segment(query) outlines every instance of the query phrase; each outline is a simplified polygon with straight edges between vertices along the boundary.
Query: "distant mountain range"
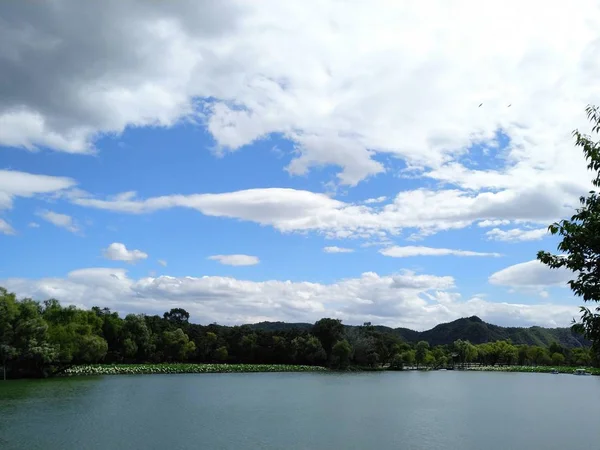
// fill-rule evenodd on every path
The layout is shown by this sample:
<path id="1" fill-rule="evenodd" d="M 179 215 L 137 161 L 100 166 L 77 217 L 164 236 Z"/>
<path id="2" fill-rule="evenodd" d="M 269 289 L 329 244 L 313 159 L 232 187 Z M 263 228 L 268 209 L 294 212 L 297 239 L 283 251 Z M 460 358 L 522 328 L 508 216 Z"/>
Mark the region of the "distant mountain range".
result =
<path id="1" fill-rule="evenodd" d="M 420 332 L 404 328 L 393 328 L 382 326 L 373 327 L 380 332 L 393 334 L 408 342 L 426 341 L 432 346 L 450 344 L 459 339 L 468 340 L 474 344 L 510 339 L 513 344 L 521 344 L 547 346 L 554 342 L 569 348 L 587 346 L 591 343 L 582 337 L 572 332 L 570 328 L 547 328 L 536 326 L 527 328 L 513 327 L 503 327 L 487 323 L 476 316 L 463 318 L 447 323 L 440 324 L 429 330 Z M 308 323 L 262 322 L 249 326 L 257 330 L 270 331 L 283 331 L 293 329 L 300 329 L 309 331 L 313 325 Z M 356 326 L 344 325 L 349 329 Z"/>

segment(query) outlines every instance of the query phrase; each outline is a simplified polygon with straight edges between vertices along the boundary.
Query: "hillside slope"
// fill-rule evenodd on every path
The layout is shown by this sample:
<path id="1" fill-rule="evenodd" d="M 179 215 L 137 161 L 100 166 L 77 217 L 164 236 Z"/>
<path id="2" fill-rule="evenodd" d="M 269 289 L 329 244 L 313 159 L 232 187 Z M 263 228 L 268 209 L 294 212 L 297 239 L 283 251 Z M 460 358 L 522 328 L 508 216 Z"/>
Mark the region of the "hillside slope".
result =
<path id="1" fill-rule="evenodd" d="M 467 340 L 474 344 L 478 344 L 493 341 L 509 339 L 515 344 L 521 344 L 547 346 L 554 342 L 570 348 L 590 345 L 583 337 L 573 333 L 570 328 L 546 328 L 535 326 L 527 328 L 513 327 L 503 327 L 487 323 L 476 316 L 466 318 L 462 318 L 448 323 L 440 324 L 429 330 L 420 332 L 404 328 L 393 328 L 382 326 L 375 327 L 378 331 L 393 334 L 408 342 L 427 341 L 431 346 L 451 344 L 458 339 Z M 250 325 L 254 329 L 266 331 L 280 331 L 294 329 L 311 330 L 312 324 L 307 323 L 263 322 Z M 354 328 L 355 326 L 346 325 L 347 328 Z"/>

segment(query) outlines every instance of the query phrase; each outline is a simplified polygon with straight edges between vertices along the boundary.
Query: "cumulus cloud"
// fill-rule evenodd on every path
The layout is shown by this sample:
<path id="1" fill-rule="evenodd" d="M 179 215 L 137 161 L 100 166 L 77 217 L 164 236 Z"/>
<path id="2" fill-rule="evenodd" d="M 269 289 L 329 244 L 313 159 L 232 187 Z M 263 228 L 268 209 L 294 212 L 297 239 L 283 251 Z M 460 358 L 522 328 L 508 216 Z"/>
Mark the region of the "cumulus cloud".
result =
<path id="1" fill-rule="evenodd" d="M 529 325 L 566 326 L 577 311 L 576 307 L 565 305 L 528 305 L 490 302 L 477 297 L 461 302 L 452 277 L 421 274 L 406 271 L 393 275 L 384 276 L 371 272 L 363 273 L 360 277 L 344 279 L 328 284 L 271 280 L 261 282 L 214 276 L 192 277 L 178 277 L 164 276 L 132 279 L 124 269 L 90 268 L 73 271 L 64 278 L 20 279 L 1 280 L 0 284 L 22 296 L 28 296 L 38 299 L 57 298 L 67 304 L 89 307 L 96 305 L 109 307 L 122 313 L 132 312 L 161 313 L 174 307 L 182 307 L 190 312 L 194 321 L 205 323 L 239 324 L 267 320 L 301 321 L 312 322 L 323 317 L 337 317 L 350 324 L 360 324 L 366 321 L 393 326 L 402 326 L 423 330 L 439 323 L 473 315 L 504 325 Z"/>
<path id="2" fill-rule="evenodd" d="M 40 211 L 37 215 L 41 218 L 54 225 L 58 227 L 63 228 L 73 233 L 77 233 L 81 230 L 74 219 L 70 216 L 65 214 L 57 213 L 53 211 L 46 210 L 44 211 Z"/>
<path id="3" fill-rule="evenodd" d="M 260 261 L 258 257 L 254 256 L 247 255 L 241 254 L 233 254 L 229 255 L 217 255 L 209 256 L 208 259 L 217 261 L 224 265 L 237 266 L 249 266 L 259 264 Z"/>
<path id="4" fill-rule="evenodd" d="M 350 253 L 354 252 L 354 249 L 335 246 L 327 246 L 322 249 L 326 253 Z"/>
<path id="5" fill-rule="evenodd" d="M 15 230 L 13 228 L 9 223 L 4 220 L 0 218 L 0 233 L 7 235 L 13 235 L 15 234 Z"/>
<path id="6" fill-rule="evenodd" d="M 531 229 L 523 229 L 517 228 L 506 230 L 502 230 L 498 228 L 495 228 L 487 232 L 486 235 L 489 239 L 493 240 L 509 242 L 518 242 L 535 240 L 539 240 L 548 235 L 548 230 L 546 226 L 545 228 Z"/>
<path id="7" fill-rule="evenodd" d="M 394 257 L 398 258 L 418 256 L 445 256 L 449 255 L 458 256 L 485 256 L 498 257 L 503 255 L 496 253 L 477 252 L 462 250 L 442 248 L 436 248 L 421 246 L 392 246 L 379 250 L 380 253 L 386 256 Z"/>
<path id="8" fill-rule="evenodd" d="M 532 260 L 522 263 L 512 265 L 492 274 L 489 278 L 490 284 L 506 286 L 517 288 L 521 287 L 530 288 L 537 288 L 551 286 L 565 286 L 568 281 L 574 278 L 573 272 L 565 268 L 555 269 L 551 269 L 537 260 Z"/>
<path id="9" fill-rule="evenodd" d="M 93 138 L 100 132 L 121 132 L 128 126 L 169 126 L 193 112 L 192 96 L 210 96 L 212 80 L 225 77 L 233 60 L 225 55 L 226 36 L 231 34 L 239 16 L 235 2 L 196 2 L 184 0 L 176 5 L 152 4 L 142 1 L 109 1 L 101 6 L 70 0 L 61 0 L 51 3 L 44 3 L 32 10 L 22 4 L 2 5 L 0 9 L 3 25 L 0 37 L 0 59 L 7 88 L 0 92 L 0 144 L 31 149 L 42 146 L 73 153 L 93 152 Z"/>
<path id="10" fill-rule="evenodd" d="M 181 2 L 111 1 L 100 6 L 74 0 L 46 2 L 33 11 L 23 3 L 1 5 L 2 23 L 0 57 L 7 88 L 0 92 L 0 144 L 30 148 L 43 146 L 69 152 L 92 152 L 94 137 L 103 132 L 121 132 L 128 126 L 170 126 L 185 118 L 205 124 L 222 152 L 237 150 L 272 133 L 280 133 L 296 144 L 288 172 L 302 174 L 314 167 L 333 165 L 339 167 L 338 181 L 352 186 L 365 178 L 389 170 L 376 156 L 391 155 L 433 178 L 468 189 L 495 188 L 538 178 L 579 180 L 586 165 L 573 157 L 569 131 L 585 122 L 581 112 L 586 103 L 600 101 L 598 52 L 600 21 L 599 4 L 593 0 L 584 0 L 571 5 L 533 0 L 524 4 L 515 0 L 485 2 L 432 0 L 410 6 L 384 0 L 323 3 L 311 0 L 296 4 L 272 0 L 260 1 Z M 498 170 L 472 170 L 457 162 L 471 144 L 484 143 L 495 153 L 499 129 L 511 143 L 501 154 L 490 154 L 502 168 Z M 555 204 L 560 204 L 568 192 L 563 191 Z"/>
<path id="11" fill-rule="evenodd" d="M 107 248 L 103 250 L 103 254 L 106 259 L 117 261 L 123 261 L 131 263 L 134 263 L 147 258 L 148 254 L 140 250 L 135 249 L 133 250 L 128 250 L 124 244 L 115 242 L 110 244 Z"/>

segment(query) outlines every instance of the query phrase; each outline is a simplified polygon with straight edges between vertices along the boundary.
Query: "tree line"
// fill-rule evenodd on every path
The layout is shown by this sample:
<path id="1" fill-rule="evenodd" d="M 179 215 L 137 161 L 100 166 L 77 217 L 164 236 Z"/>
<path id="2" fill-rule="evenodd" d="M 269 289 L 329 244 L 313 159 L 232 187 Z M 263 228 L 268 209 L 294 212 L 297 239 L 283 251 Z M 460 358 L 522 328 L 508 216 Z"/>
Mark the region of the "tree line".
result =
<path id="1" fill-rule="evenodd" d="M 568 349 L 556 343 L 546 347 L 510 344 L 507 340 L 474 345 L 467 341 L 458 340 L 450 345 L 430 346 L 428 342 L 408 343 L 393 334 L 380 331 L 369 323 L 356 327 L 344 327 L 339 319 L 324 318 L 316 322 L 310 329 L 260 330 L 247 325 L 228 327 L 215 324 L 204 326 L 189 322 L 189 313 L 181 308 L 172 309 L 162 315 L 127 314 L 124 318 L 107 308 L 94 307 L 88 310 L 62 305 L 55 298 L 42 302 L 19 298 L 0 287 L 0 361 L 8 377 L 36 377 L 53 375 L 73 365 L 93 363 L 150 363 L 173 362 L 277 364 L 296 364 L 325 366 L 337 369 L 359 368 L 363 369 L 419 367 L 439 367 L 476 362 L 483 364 L 586 365 L 597 364 L 589 348 Z"/>

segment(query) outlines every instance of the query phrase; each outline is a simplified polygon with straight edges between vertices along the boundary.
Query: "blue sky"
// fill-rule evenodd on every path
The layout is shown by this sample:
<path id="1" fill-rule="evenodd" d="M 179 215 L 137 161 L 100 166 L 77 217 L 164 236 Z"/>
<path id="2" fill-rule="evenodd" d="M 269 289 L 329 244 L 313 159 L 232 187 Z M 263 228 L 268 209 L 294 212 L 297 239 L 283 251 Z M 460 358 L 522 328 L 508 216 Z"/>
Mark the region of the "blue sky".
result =
<path id="1" fill-rule="evenodd" d="M 334 3 L 318 14 L 308 4 L 291 10 L 274 2 L 248 7 L 234 1 L 206 8 L 187 1 L 172 7 L 110 4 L 96 22 L 94 7 L 63 0 L 36 10 L 0 6 L 0 17 L 30 25 L 30 35 L 9 27 L 0 50 L 0 67 L 10 85 L 0 101 L 0 246 L 7 257 L 0 264 L 0 283 L 24 297 L 53 298 L 83 307 L 107 306 L 121 312 L 159 313 L 175 306 L 185 307 L 197 322 L 241 323 L 262 320 L 313 321 L 324 316 L 336 316 L 348 323 L 372 322 L 421 329 L 471 314 L 502 325 L 568 325 L 579 304 L 564 285 L 570 274 L 549 271 L 534 260 L 538 249 L 555 250 L 557 241 L 545 233 L 548 224 L 570 214 L 580 194 L 588 191 L 590 178 L 569 134 L 576 127 L 586 128 L 584 107 L 600 97 L 600 89 L 591 82 L 600 70 L 575 56 L 597 54 L 598 28 L 589 28 L 600 14 L 583 14 L 580 8 L 565 12 L 574 24 L 570 29 L 550 16 L 508 41 L 494 25 L 483 26 L 489 12 L 468 7 L 466 19 L 487 31 L 478 43 L 462 23 L 447 24 L 443 10 L 426 19 L 419 7 L 407 15 L 386 3 L 387 15 L 356 2 L 339 11 Z M 493 6 L 499 17 L 511 17 L 518 3 Z M 517 21 L 536 16 L 536 8 L 528 7 Z M 78 20 L 63 16 L 64 7 Z"/>

